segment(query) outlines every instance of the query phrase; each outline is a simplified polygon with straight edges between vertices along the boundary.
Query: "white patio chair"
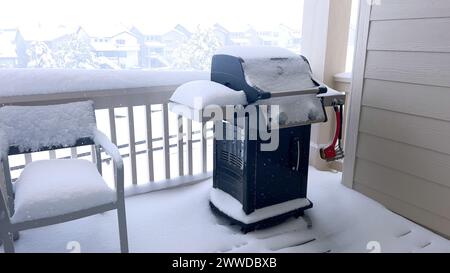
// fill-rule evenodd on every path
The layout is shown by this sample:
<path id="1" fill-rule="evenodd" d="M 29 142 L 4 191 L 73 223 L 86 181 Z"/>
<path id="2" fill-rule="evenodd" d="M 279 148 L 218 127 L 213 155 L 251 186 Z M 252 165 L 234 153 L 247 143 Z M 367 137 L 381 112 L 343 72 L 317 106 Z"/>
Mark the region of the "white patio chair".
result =
<path id="1" fill-rule="evenodd" d="M 0 178 L 0 239 L 3 243 L 5 252 L 14 252 L 13 234 L 20 231 L 69 221 L 111 210 L 117 209 L 121 252 L 128 252 L 127 230 L 124 197 L 124 178 L 123 163 L 118 149 L 104 134 L 97 130 L 95 120 L 95 114 L 92 101 L 84 101 L 64 104 L 44 106 L 5 106 L 0 109 L 0 158 L 3 168 L 4 179 Z M 87 160 L 75 159 L 55 159 L 35 161 L 27 164 L 17 181 L 13 185 L 9 169 L 8 155 L 14 155 L 42 151 L 48 151 L 61 148 L 76 147 L 86 145 L 95 145 L 96 165 Z M 113 158 L 115 169 L 115 191 L 107 186 L 101 175 L 101 149 Z"/>

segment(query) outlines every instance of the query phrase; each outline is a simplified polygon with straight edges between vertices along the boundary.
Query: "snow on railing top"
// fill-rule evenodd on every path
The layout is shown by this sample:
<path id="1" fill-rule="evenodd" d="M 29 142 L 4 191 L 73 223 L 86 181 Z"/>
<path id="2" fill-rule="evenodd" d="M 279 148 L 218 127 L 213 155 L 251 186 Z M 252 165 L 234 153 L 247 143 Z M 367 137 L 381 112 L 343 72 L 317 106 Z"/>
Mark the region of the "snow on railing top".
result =
<path id="1" fill-rule="evenodd" d="M 282 48 L 278 47 L 266 46 L 228 46 L 220 49 L 214 54 L 228 55 L 238 57 L 245 59 L 260 59 L 260 58 L 264 59 L 271 58 L 292 58 L 299 57 L 299 55 L 287 49 Z"/>
<path id="2" fill-rule="evenodd" d="M 209 73 L 197 71 L 156 71 L 134 70 L 87 70 L 65 69 L 0 69 L 0 97 L 4 97 L 61 93 L 69 92 L 125 89 L 142 88 L 156 86 L 164 86 L 179 85 L 192 80 L 198 80 L 209 79 Z"/>

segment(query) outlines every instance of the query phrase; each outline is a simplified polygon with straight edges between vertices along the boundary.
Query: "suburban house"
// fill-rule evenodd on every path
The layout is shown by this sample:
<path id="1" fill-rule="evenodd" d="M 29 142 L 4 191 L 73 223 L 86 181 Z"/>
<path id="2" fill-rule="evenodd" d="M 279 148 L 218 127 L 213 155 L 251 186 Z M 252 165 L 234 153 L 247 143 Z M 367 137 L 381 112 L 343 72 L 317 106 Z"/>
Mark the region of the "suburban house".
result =
<path id="1" fill-rule="evenodd" d="M 77 32 L 87 37 L 93 50 L 97 57 L 104 57 L 122 68 L 137 68 L 139 65 L 139 56 L 140 46 L 138 38 L 124 27 L 107 26 L 100 28 L 90 28 L 83 25 Z"/>
<path id="2" fill-rule="evenodd" d="M 26 63 L 25 42 L 19 30 L 17 29 L 0 29 L 0 67 L 5 68 L 10 67 L 8 68 L 17 67 L 24 67 Z"/>

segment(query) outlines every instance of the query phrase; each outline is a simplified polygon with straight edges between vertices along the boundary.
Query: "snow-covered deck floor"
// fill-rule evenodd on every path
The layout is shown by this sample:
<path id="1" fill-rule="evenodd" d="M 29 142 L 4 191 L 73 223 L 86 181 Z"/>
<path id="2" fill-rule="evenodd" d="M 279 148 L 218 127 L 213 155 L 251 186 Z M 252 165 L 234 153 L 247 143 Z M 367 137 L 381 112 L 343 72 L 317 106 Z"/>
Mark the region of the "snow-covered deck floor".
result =
<path id="1" fill-rule="evenodd" d="M 310 168 L 309 198 L 314 202 L 314 208 L 307 212 L 313 223 L 313 228 L 308 230 L 303 219 L 293 219 L 276 227 L 243 235 L 235 227 L 230 227 L 224 219 L 218 218 L 212 214 L 208 205 L 208 198 L 211 185 L 211 180 L 188 186 L 131 197 L 126 199 L 130 250 L 134 252 L 353 252 L 369 252 L 366 247 L 370 241 L 379 242 L 382 252 L 450 252 L 450 241 L 443 238 L 389 211 L 377 203 L 340 185 L 341 174 L 322 172 Z M 67 223 L 22 232 L 20 240 L 15 243 L 17 252 L 69 252 L 66 247 L 70 241 L 80 242 L 82 252 L 119 252 L 116 212 L 109 212 Z"/>

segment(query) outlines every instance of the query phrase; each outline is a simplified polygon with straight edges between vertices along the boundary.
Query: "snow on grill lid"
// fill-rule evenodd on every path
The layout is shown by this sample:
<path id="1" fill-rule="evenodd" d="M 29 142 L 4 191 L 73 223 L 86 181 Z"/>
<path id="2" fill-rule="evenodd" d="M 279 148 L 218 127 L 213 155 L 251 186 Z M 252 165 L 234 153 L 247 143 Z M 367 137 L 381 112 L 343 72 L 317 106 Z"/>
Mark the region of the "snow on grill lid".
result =
<path id="1" fill-rule="evenodd" d="M 278 47 L 266 46 L 228 46 L 220 49 L 214 54 L 219 55 L 228 55 L 242 58 L 243 59 L 259 59 L 264 58 L 262 59 L 273 58 L 292 58 L 299 57 L 299 55 L 287 49 L 282 48 Z"/>
<path id="2" fill-rule="evenodd" d="M 0 130 L 6 134 L 9 146 L 16 146 L 22 151 L 36 151 L 43 147 L 50 146 L 71 146 L 75 144 L 78 139 L 87 137 L 92 138 L 95 125 L 95 118 L 92 101 L 84 101 L 65 104 L 42 106 L 5 106 L 0 109 Z"/>
<path id="3" fill-rule="evenodd" d="M 245 61 L 242 65 L 247 83 L 252 86 L 267 92 L 273 93 L 294 91 L 301 93 L 300 91 L 316 87 L 316 84 L 313 82 L 309 65 L 301 56 L 296 56 L 293 58 L 259 59 L 250 59 Z"/>

